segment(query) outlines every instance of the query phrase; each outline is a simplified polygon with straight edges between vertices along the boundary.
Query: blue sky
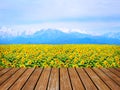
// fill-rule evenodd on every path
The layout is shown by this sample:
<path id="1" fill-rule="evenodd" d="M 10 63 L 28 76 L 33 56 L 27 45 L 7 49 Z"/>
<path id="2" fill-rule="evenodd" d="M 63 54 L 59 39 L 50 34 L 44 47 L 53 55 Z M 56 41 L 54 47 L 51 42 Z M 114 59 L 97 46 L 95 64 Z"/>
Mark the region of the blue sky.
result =
<path id="1" fill-rule="evenodd" d="M 19 33 L 23 31 L 29 32 L 31 34 L 43 28 L 51 28 L 60 29 L 67 32 L 70 31 L 75 31 L 93 34 L 98 35 L 96 34 L 101 34 L 109 32 L 120 32 L 120 0 L 0 0 L 0 29 L 1 31 L 5 31 L 9 33 L 11 33 L 11 29 L 14 35 L 15 32 Z"/>

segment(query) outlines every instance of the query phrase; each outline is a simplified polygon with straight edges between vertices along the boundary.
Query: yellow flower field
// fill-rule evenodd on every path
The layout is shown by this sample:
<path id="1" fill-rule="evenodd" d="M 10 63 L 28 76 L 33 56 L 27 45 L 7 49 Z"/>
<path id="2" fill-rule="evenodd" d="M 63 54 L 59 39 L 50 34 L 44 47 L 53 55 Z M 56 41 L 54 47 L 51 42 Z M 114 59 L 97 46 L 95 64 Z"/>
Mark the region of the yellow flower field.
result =
<path id="1" fill-rule="evenodd" d="M 30 45 L 0 45 L 0 67 L 54 67 L 58 68 L 63 67 L 99 67 L 97 68 L 106 67 L 120 67 L 120 46 L 114 45 L 87 45 L 89 44 L 83 45 L 76 45 L 72 44 L 64 45 L 36 45 L 32 44 Z"/>

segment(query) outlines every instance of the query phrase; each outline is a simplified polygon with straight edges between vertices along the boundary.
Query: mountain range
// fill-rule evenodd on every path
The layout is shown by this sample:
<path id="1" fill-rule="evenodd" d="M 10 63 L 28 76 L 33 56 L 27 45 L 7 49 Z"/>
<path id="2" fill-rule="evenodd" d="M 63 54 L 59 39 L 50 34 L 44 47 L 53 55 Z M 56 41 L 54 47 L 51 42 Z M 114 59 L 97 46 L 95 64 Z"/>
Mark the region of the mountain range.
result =
<path id="1" fill-rule="evenodd" d="M 27 35 L 23 34 L 18 36 L 12 36 L 4 32 L 0 32 L 0 44 L 120 44 L 120 32 L 118 33 L 107 33 L 102 35 L 96 36 L 92 36 L 94 35 L 87 34 L 76 32 L 68 32 L 66 33 L 59 30 L 54 29 L 50 29 L 44 30 L 45 29 L 38 31 L 35 33 L 31 35 Z"/>

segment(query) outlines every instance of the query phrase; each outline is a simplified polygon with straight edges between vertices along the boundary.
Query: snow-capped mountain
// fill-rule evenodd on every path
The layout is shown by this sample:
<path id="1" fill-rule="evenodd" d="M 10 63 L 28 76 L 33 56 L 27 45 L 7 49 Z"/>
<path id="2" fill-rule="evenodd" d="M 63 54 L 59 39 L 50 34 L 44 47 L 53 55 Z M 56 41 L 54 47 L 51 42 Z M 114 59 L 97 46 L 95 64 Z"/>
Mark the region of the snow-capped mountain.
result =
<path id="1" fill-rule="evenodd" d="M 112 32 L 104 34 L 105 37 L 114 38 L 115 39 L 119 39 L 120 41 L 120 32 L 116 33 L 113 33 Z"/>
<path id="2" fill-rule="evenodd" d="M 14 36 L 10 34 L 4 32 L 0 32 L 0 43 L 3 44 L 32 44 L 30 43 L 35 44 L 120 44 L 120 33 L 118 34 L 119 33 L 114 34 L 110 33 L 111 34 L 106 34 L 99 36 L 93 36 L 88 34 L 76 32 L 68 32 L 70 33 L 63 32 L 59 30 L 55 29 L 46 29 L 48 30 L 43 29 L 38 31 L 37 32 L 30 35 L 27 35 L 23 33 L 23 34 L 16 36 Z"/>

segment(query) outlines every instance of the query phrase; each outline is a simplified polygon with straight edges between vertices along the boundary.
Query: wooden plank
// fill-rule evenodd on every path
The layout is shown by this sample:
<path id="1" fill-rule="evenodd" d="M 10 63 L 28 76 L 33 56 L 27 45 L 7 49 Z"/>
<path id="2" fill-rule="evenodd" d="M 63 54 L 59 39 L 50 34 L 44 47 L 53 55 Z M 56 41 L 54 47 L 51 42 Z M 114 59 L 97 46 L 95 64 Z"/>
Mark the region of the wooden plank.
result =
<path id="1" fill-rule="evenodd" d="M 34 68 L 31 68 L 27 69 L 17 81 L 11 86 L 9 90 L 20 90 L 23 86 L 26 81 L 29 77 L 32 72 L 33 72 Z"/>
<path id="2" fill-rule="evenodd" d="M 0 77 L 0 85 L 13 74 L 19 69 L 16 68 L 14 68 L 10 70 L 6 73 Z"/>
<path id="3" fill-rule="evenodd" d="M 22 89 L 23 90 L 33 90 L 35 86 L 40 74 L 41 74 L 42 68 L 36 68 L 35 70 L 30 77 Z"/>
<path id="4" fill-rule="evenodd" d="M 48 82 L 51 69 L 52 68 L 45 68 L 42 73 L 38 82 L 37 83 L 36 88 L 35 86 L 35 90 L 46 90 Z"/>
<path id="5" fill-rule="evenodd" d="M 84 70 L 85 69 L 80 68 L 76 68 L 77 71 L 86 89 L 87 90 L 97 90 L 96 86 L 94 84 Z"/>
<path id="6" fill-rule="evenodd" d="M 0 89 L 2 90 L 6 90 L 16 81 L 25 70 L 25 68 L 21 69 L 20 69 L 13 75 L 3 83 L 1 84 Z"/>
<path id="7" fill-rule="evenodd" d="M 9 90 L 7 89 L 14 90 L 21 90 L 19 89 L 26 90 L 47 90 L 45 89 L 52 90 L 83 90 L 81 89 L 90 90 L 97 90 L 95 89 L 104 90 L 111 90 L 109 89 L 116 90 L 120 90 L 120 72 L 115 68 L 110 68 L 106 69 L 104 68 L 100 69 L 96 68 L 90 69 L 92 68 L 83 68 L 85 69 L 79 68 L 75 68 L 77 69 L 72 68 L 66 69 L 68 68 L 61 68 L 59 74 L 59 69 L 55 68 L 45 68 L 44 70 L 41 68 L 35 68 L 37 69 L 32 68 L 27 69 L 23 68 L 18 70 L 17 68 L 5 68 L 7 69 L 2 69 L 0 72 L 1 76 L 0 77 L 0 90 Z"/>
<path id="8" fill-rule="evenodd" d="M 0 71 L 3 69 L 5 68 L 0 68 Z"/>
<path id="9" fill-rule="evenodd" d="M 108 70 L 109 70 L 115 74 L 119 77 L 120 77 L 120 72 L 118 71 L 114 68 L 108 68 Z"/>
<path id="10" fill-rule="evenodd" d="M 6 68 L 0 71 L 0 76 L 7 72 L 7 71 L 11 69 L 12 68 Z"/>
<path id="11" fill-rule="evenodd" d="M 59 69 L 55 68 L 52 68 L 50 78 L 48 85 L 48 88 L 46 89 L 51 90 L 58 90 L 59 88 Z"/>
<path id="12" fill-rule="evenodd" d="M 67 68 L 60 68 L 60 90 L 72 90 L 71 83 L 70 85 L 70 80 L 68 75 Z"/>
<path id="13" fill-rule="evenodd" d="M 98 88 L 100 90 L 110 90 L 106 85 L 95 73 L 96 72 L 94 72 L 89 68 L 85 68 L 85 70 L 91 78 L 95 84 Z"/>
<path id="14" fill-rule="evenodd" d="M 120 85 L 120 78 L 107 69 L 103 68 L 101 68 L 102 71 L 112 79 L 119 85 Z"/>
<path id="15" fill-rule="evenodd" d="M 117 70 L 120 72 L 120 68 L 114 68 Z"/>
<path id="16" fill-rule="evenodd" d="M 69 71 L 70 77 L 72 84 L 73 90 L 84 90 L 84 88 L 82 82 L 81 82 L 77 73 L 74 68 L 70 68 L 68 69 Z"/>
<path id="17" fill-rule="evenodd" d="M 106 84 L 113 90 L 120 90 L 120 87 L 111 79 L 99 69 L 97 68 L 92 69 L 97 73 Z"/>

